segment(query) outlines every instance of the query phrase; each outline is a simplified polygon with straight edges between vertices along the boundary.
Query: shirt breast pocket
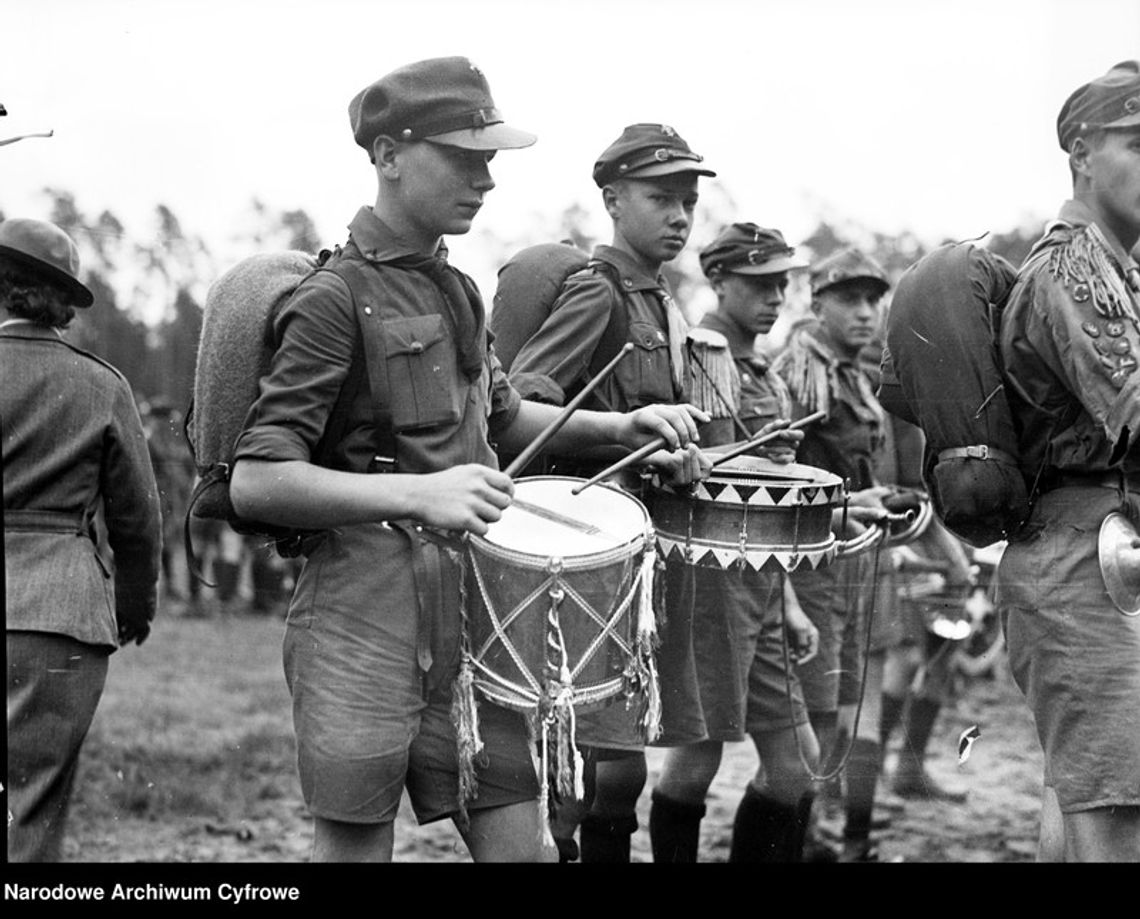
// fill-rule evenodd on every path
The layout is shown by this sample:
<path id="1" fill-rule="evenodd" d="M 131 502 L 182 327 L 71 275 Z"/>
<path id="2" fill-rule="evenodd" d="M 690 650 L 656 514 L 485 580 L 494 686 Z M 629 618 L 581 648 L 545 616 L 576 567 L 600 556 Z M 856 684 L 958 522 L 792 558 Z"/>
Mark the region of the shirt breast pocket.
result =
<path id="1" fill-rule="evenodd" d="M 634 320 L 630 323 L 629 340 L 636 346 L 633 354 L 619 364 L 616 372 L 627 388 L 627 396 L 632 408 L 655 403 L 673 403 L 674 399 L 667 333 L 652 323 Z"/>
<path id="2" fill-rule="evenodd" d="M 398 432 L 458 423 L 461 417 L 455 349 L 440 314 L 385 320 L 382 325 L 391 416 L 394 431 Z"/>

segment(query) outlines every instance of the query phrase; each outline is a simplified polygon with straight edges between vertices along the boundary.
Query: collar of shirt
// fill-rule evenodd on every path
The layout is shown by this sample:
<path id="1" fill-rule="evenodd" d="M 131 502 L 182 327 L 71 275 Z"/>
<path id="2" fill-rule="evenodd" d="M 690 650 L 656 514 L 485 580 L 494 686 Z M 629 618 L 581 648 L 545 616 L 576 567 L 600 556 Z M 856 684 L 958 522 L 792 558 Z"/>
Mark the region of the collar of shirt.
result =
<path id="1" fill-rule="evenodd" d="M 371 207 L 361 207 L 348 226 L 351 240 L 368 260 L 384 262 L 407 256 L 422 256 L 423 254 L 396 234 L 386 223 L 376 216 Z M 448 253 L 446 245 L 442 241 L 434 254 L 446 260 Z"/>
<path id="2" fill-rule="evenodd" d="M 621 250 L 611 246 L 599 245 L 594 250 L 593 257 L 606 262 L 617 269 L 624 290 L 660 290 L 668 293 L 667 283 L 663 275 L 659 274 L 655 277 L 649 275 L 633 257 Z"/>
<path id="3" fill-rule="evenodd" d="M 1126 251 L 1110 230 L 1099 223 L 1091 209 L 1081 201 L 1073 200 L 1068 200 L 1063 205 L 1058 215 L 1058 220 L 1072 226 L 1082 227 L 1094 224 L 1110 247 L 1111 252 L 1118 265 L 1125 272 L 1134 265 L 1130 253 Z M 1050 224 L 1050 229 L 1056 224 Z"/>
<path id="4" fill-rule="evenodd" d="M 730 353 L 734 359 L 748 361 L 761 369 L 767 369 L 767 361 L 755 350 L 755 338 L 747 335 L 733 322 L 724 318 L 719 312 L 713 310 L 706 313 L 699 322 L 700 327 L 716 331 L 724 335 L 728 342 Z"/>
<path id="5" fill-rule="evenodd" d="M 0 332 L 9 331 L 22 337 L 63 338 L 62 330 L 54 327 L 43 326 L 23 317 L 10 319 L 0 323 Z"/>

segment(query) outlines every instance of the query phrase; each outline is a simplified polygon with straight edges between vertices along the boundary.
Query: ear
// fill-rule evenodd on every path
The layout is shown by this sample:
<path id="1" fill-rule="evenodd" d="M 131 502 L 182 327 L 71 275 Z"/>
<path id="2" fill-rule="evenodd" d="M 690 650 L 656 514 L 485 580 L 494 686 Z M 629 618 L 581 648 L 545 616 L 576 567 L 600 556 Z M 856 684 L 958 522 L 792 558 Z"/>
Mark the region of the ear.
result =
<path id="1" fill-rule="evenodd" d="M 1089 159 L 1092 149 L 1086 138 L 1078 136 L 1074 141 L 1069 155 L 1070 165 L 1074 175 L 1089 176 Z"/>
<path id="2" fill-rule="evenodd" d="M 399 164 L 397 160 L 397 153 L 400 145 L 390 136 L 381 134 L 376 137 L 372 145 L 372 155 L 377 171 L 381 178 L 396 181 L 399 177 Z"/>
<path id="3" fill-rule="evenodd" d="M 621 210 L 621 205 L 620 196 L 617 190 L 612 185 L 607 185 L 602 188 L 603 202 L 606 210 L 611 219 L 615 220 L 619 217 Z"/>

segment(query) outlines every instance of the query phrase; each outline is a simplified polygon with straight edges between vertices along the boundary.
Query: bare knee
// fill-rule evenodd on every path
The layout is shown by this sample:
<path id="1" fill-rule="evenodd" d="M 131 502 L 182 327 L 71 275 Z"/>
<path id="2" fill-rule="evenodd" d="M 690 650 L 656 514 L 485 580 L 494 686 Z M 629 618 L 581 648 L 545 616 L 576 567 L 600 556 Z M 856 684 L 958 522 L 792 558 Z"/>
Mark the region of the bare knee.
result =
<path id="1" fill-rule="evenodd" d="M 1098 808 L 1079 812 L 1061 814 L 1064 833 L 1064 853 L 1066 862 L 1140 862 L 1140 806 L 1118 806 Z"/>
<path id="2" fill-rule="evenodd" d="M 318 817 L 314 821 L 314 840 L 311 861 L 344 863 L 355 862 L 391 862 L 394 834 L 393 823 L 371 824 L 361 824 L 330 820 Z"/>

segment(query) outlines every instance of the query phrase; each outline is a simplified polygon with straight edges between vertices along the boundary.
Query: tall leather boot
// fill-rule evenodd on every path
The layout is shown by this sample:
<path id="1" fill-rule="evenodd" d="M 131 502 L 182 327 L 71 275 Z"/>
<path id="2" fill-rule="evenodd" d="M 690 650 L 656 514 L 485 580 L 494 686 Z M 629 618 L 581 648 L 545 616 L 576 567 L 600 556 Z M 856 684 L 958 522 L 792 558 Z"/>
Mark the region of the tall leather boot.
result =
<path id="1" fill-rule="evenodd" d="M 807 816 L 801 805 L 789 805 L 772 798 L 749 785 L 746 789 L 735 815 L 729 858 L 730 863 L 786 863 L 799 861 L 803 843 L 803 834 Z"/>
<path id="2" fill-rule="evenodd" d="M 877 861 L 870 838 L 876 786 L 882 760 L 881 747 L 877 741 L 857 737 L 852 744 L 851 753 L 846 766 L 846 792 L 844 838 L 843 848 L 839 861 L 844 862 Z"/>
<path id="3" fill-rule="evenodd" d="M 941 706 L 938 701 L 924 698 L 911 698 L 907 715 L 904 740 L 892 784 L 895 794 L 903 798 L 936 800 L 959 804 L 966 800 L 968 794 L 963 790 L 944 788 L 927 773 L 924 765 L 927 746 Z"/>
<path id="4" fill-rule="evenodd" d="M 649 824 L 653 862 L 668 863 L 697 863 L 698 857 L 700 823 L 706 813 L 706 805 L 679 801 L 668 797 L 655 790 L 651 793 L 651 803 Z"/>
<path id="5" fill-rule="evenodd" d="M 580 858 L 582 863 L 595 863 L 622 864 L 630 862 L 631 838 L 638 827 L 637 815 L 610 818 L 590 813 L 586 815 L 580 824 L 579 835 Z"/>

